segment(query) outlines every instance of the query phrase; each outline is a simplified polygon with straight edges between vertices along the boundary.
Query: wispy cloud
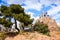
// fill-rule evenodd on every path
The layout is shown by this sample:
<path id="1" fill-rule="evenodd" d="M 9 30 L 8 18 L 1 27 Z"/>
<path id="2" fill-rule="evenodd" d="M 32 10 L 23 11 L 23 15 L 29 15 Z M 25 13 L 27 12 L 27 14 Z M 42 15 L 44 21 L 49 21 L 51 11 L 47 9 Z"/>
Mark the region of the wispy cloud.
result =
<path id="1" fill-rule="evenodd" d="M 19 4 L 22 5 L 23 8 L 25 8 L 25 11 L 26 13 L 31 15 L 31 18 L 33 18 L 35 17 L 38 18 L 38 15 L 40 15 L 42 13 L 42 11 L 47 11 L 48 13 L 53 19 L 56 19 L 56 21 L 60 20 L 59 18 L 60 18 L 60 14 L 58 14 L 58 11 L 60 13 L 59 11 L 60 11 L 60 0 L 1 0 L 9 4 Z M 31 10 L 28 9 L 31 9 Z M 31 10 L 33 10 L 31 11 Z M 27 11 L 28 10 L 28 11 Z M 58 19 L 58 20 L 57 20 Z"/>
<path id="2" fill-rule="evenodd" d="M 58 22 L 57 18 L 58 19 L 60 20 L 60 6 L 56 6 L 58 7 L 54 7 L 48 11 L 48 13 L 51 17 L 52 15 L 52 18 L 56 20 L 56 22 Z"/>
<path id="3" fill-rule="evenodd" d="M 56 6 L 58 7 L 54 7 L 48 11 L 49 16 L 50 15 L 54 15 L 58 12 L 60 11 L 60 6 Z"/>

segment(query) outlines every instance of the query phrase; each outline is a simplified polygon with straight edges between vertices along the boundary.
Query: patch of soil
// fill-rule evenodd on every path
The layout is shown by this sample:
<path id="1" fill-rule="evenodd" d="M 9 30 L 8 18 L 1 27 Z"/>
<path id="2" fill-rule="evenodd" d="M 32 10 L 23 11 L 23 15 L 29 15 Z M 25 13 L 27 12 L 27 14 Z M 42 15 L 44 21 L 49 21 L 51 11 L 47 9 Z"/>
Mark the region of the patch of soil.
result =
<path id="1" fill-rule="evenodd" d="M 60 35 L 54 34 L 53 32 L 52 36 L 47 36 L 36 32 L 32 33 L 28 32 L 29 33 L 25 33 L 19 34 L 13 37 L 9 37 L 9 36 L 4 39 L 6 40 L 60 40 Z M 11 36 L 12 36 L 12 35 L 11 34 Z"/>

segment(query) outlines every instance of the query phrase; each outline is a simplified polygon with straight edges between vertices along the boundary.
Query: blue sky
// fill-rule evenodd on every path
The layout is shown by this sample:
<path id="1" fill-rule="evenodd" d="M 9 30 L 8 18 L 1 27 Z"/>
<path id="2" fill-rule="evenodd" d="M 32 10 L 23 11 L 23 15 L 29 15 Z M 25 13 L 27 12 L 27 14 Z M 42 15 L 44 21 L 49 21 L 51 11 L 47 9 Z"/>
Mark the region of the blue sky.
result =
<path id="1" fill-rule="evenodd" d="M 47 12 L 48 14 L 48 16 L 49 14 L 51 18 L 56 20 L 57 23 L 60 23 L 60 0 L 0 0 L 0 7 L 1 5 L 2 4 L 8 6 L 11 4 L 18 4 L 22 5 L 23 8 L 25 8 L 25 12 L 26 14 L 30 14 L 31 16 L 31 18 L 36 18 L 40 15 L 41 15 L 43 11 Z"/>

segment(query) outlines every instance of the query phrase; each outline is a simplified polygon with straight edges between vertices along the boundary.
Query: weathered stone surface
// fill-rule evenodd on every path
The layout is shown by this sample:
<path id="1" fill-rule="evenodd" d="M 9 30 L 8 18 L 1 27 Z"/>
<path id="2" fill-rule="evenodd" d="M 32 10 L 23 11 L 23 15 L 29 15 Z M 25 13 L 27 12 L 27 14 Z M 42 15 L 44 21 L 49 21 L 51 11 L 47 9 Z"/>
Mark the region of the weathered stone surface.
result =
<path id="1" fill-rule="evenodd" d="M 56 21 L 45 14 L 41 14 L 43 15 L 37 19 L 36 22 L 40 23 L 38 22 L 42 23 L 41 22 L 44 24 L 47 24 L 48 26 L 48 30 L 49 28 L 50 32 L 57 31 L 59 31 L 58 25 L 57 25 Z M 45 15 L 45 16 L 44 17 L 44 15 Z"/>

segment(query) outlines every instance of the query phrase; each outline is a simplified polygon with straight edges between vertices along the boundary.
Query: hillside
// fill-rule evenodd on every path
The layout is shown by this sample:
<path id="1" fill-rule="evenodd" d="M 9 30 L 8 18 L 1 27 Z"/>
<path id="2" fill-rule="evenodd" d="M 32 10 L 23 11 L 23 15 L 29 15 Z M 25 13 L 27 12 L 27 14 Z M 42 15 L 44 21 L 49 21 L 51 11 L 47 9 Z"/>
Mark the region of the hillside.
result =
<path id="1" fill-rule="evenodd" d="M 33 33 L 28 32 L 28 33 L 19 34 L 16 36 L 12 37 L 12 35 L 5 38 L 5 40 L 60 40 L 60 36 L 59 38 L 60 35 L 48 36 L 35 32 Z"/>
<path id="2" fill-rule="evenodd" d="M 4 39 L 7 40 L 60 40 L 60 31 L 57 24 L 55 20 L 54 20 L 48 16 L 44 14 L 43 13 L 41 18 L 40 16 L 36 21 L 38 23 L 43 23 L 48 25 L 48 28 L 50 32 L 50 36 L 45 35 L 37 32 L 32 32 L 34 33 L 29 32 L 25 33 L 27 32 L 20 34 L 16 35 L 18 36 L 11 37 L 9 36 Z M 45 16 L 44 17 L 44 15 L 45 15 Z"/>

